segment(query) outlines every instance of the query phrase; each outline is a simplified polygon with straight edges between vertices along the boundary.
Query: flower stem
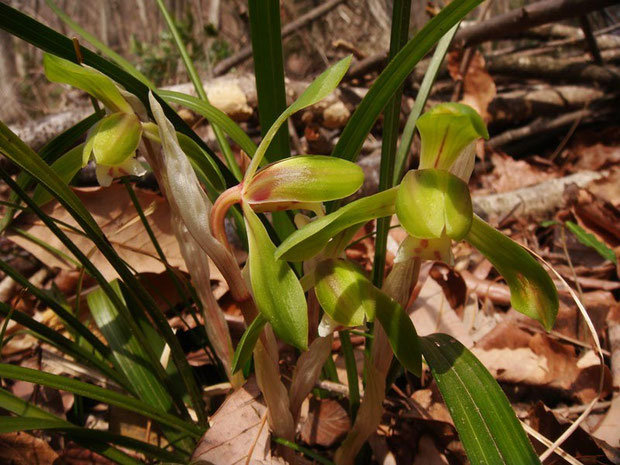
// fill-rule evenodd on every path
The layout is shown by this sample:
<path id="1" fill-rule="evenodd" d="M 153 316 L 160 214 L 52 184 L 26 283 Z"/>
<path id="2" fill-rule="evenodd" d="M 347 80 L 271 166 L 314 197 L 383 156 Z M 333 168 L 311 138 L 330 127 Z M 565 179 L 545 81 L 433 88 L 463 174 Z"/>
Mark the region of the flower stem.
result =
<path id="1" fill-rule="evenodd" d="M 218 197 L 212 208 L 210 218 L 210 225 L 212 233 L 216 239 L 226 246 L 229 251 L 231 248 L 226 234 L 224 221 L 227 213 L 230 208 L 241 201 L 241 192 L 242 184 L 239 184 L 226 190 Z"/>

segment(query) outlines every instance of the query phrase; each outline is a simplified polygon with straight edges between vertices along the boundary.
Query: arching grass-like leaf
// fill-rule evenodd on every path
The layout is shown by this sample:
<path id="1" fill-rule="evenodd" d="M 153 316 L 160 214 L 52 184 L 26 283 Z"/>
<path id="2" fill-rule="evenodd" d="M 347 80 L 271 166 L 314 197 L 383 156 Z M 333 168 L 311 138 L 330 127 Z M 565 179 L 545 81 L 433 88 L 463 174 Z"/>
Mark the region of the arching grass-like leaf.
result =
<path id="1" fill-rule="evenodd" d="M 414 375 L 420 376 L 421 372 L 421 355 L 419 339 L 415 330 L 415 328 L 408 315 L 400 305 L 386 294 L 378 289 L 375 289 L 374 295 L 374 299 L 376 303 L 375 312 L 376 319 L 379 321 L 385 332 L 395 356 L 402 365 Z"/>
<path id="2" fill-rule="evenodd" d="M 53 329 L 35 320 L 21 311 L 14 311 L 11 317 L 12 320 L 26 328 L 34 334 L 39 339 L 52 345 L 68 355 L 81 362 L 91 366 L 110 379 L 124 386 L 127 386 L 127 380 L 113 369 L 109 363 L 93 350 L 89 350 L 85 347 L 65 337 Z M 9 315 L 11 307 L 0 301 L 0 315 L 7 317 Z"/>
<path id="3" fill-rule="evenodd" d="M 34 177 L 59 200 L 114 268 L 138 301 L 145 309 L 160 333 L 170 347 L 172 358 L 178 369 L 200 419 L 204 419 L 203 401 L 199 394 L 197 385 L 185 355 L 167 320 L 151 296 L 138 281 L 104 236 L 103 232 L 88 211 L 75 194 L 50 167 L 5 125 L 0 121 L 0 152 Z M 100 272 L 84 254 L 60 229 L 53 221 L 46 216 L 11 178 L 0 170 L 3 178 L 34 211 L 71 252 L 98 281 L 130 327 L 135 328 L 136 324 L 132 317 L 123 312 L 124 306 L 116 294 L 103 277 Z M 150 346 L 142 338 L 141 342 L 158 373 L 160 380 L 165 380 L 166 376 L 161 365 L 157 366 L 158 360 Z M 100 342 L 94 337 L 93 345 Z M 140 332 L 136 330 L 136 334 L 140 337 Z"/>
<path id="4" fill-rule="evenodd" d="M 566 221 L 565 224 L 566 228 L 572 232 L 582 244 L 592 248 L 604 258 L 614 263 L 617 263 L 617 258 L 613 250 L 594 236 L 593 234 L 587 232 L 579 225 L 571 221 Z"/>
<path id="5" fill-rule="evenodd" d="M 181 105 L 194 111 L 207 119 L 208 121 L 221 127 L 234 142 L 252 158 L 256 150 L 256 146 L 246 133 L 226 114 L 209 103 L 192 96 L 178 92 L 166 90 L 158 90 L 157 94 L 167 102 Z"/>
<path id="6" fill-rule="evenodd" d="M 58 174 L 61 180 L 68 185 L 71 181 L 82 167 L 82 156 L 83 144 L 80 144 L 63 155 L 51 164 L 51 169 Z M 38 184 L 33 194 L 33 200 L 37 205 L 42 206 L 54 198 L 50 193 L 39 185 Z"/>
<path id="7" fill-rule="evenodd" d="M 268 321 L 266 317 L 262 314 L 260 312 L 243 334 L 235 351 L 232 364 L 232 372 L 233 374 L 242 369 L 249 359 L 256 344 L 263 328 Z"/>
<path id="8" fill-rule="evenodd" d="M 188 456 L 178 452 L 172 452 L 132 438 L 104 431 L 82 428 L 56 416 L 0 388 L 0 404 L 5 409 L 20 416 L 16 417 L 0 416 L 0 432 L 4 433 L 8 432 L 47 429 L 51 429 L 63 432 L 66 437 L 89 449 L 121 464 L 138 465 L 142 463 L 109 446 L 108 443 L 146 454 L 160 460 L 175 460 L 183 462 Z"/>
<path id="9" fill-rule="evenodd" d="M 398 188 L 396 187 L 355 201 L 324 217 L 316 219 L 284 240 L 276 251 L 276 257 L 291 261 L 302 261 L 311 258 L 322 250 L 332 238 L 349 227 L 356 225 L 361 225 L 373 219 L 391 215 L 395 213 L 394 204 Z"/>
<path id="10" fill-rule="evenodd" d="M 306 350 L 308 343 L 308 324 L 307 305 L 303 289 L 295 274 L 286 261 L 277 259 L 275 255 L 275 248 L 261 221 L 248 205 L 244 203 L 243 210 L 248 234 L 249 254 L 248 258 L 252 291 L 254 299 L 259 310 L 271 324 L 276 334 L 284 341 L 302 350 Z"/>
<path id="11" fill-rule="evenodd" d="M 0 1 L 0 28 L 24 40 L 42 50 L 75 63 L 77 60 L 73 42 L 67 37 L 63 35 L 4 3 Z M 80 47 L 83 63 L 101 72 L 124 87 L 126 91 L 136 96 L 146 108 L 149 108 L 148 94 L 149 88 L 142 82 L 120 67 L 86 48 Z M 225 165 L 202 140 L 178 115 L 172 108 L 162 101 L 162 105 L 167 117 L 173 124 L 176 130 L 189 136 L 203 148 L 220 168 L 229 186 L 236 184 L 236 180 Z"/>
<path id="12" fill-rule="evenodd" d="M 434 334 L 420 339 L 423 355 L 430 368 L 452 417 L 456 428 L 472 465 L 526 465 L 541 464 L 506 397 L 494 378 L 469 350 L 452 337 L 444 334 Z"/>
<path id="13" fill-rule="evenodd" d="M 473 245 L 489 260 L 508 283 L 511 294 L 511 304 L 518 311 L 538 321 L 549 331 L 553 327 L 558 311 L 559 303 L 557 290 L 549 275 L 530 253 L 518 244 L 486 223 L 474 214 L 472 226 L 465 240 Z"/>
<path id="14" fill-rule="evenodd" d="M 160 410 L 177 415 L 180 413 L 175 409 L 173 400 L 165 386 L 158 379 L 145 351 L 135 334 L 124 324 L 120 314 L 103 290 L 97 289 L 87 294 L 87 300 L 90 311 L 98 327 L 110 345 L 115 362 L 119 369 L 125 376 L 140 399 Z M 175 443 L 178 447 L 191 452 L 193 444 L 176 430 L 162 426 L 163 432 L 170 442 Z M 123 302 L 125 302 L 117 281 L 109 283 Z"/>
<path id="15" fill-rule="evenodd" d="M 0 367 L 0 376 L 11 379 L 20 380 L 70 392 L 128 410 L 189 434 L 197 439 L 204 431 L 200 427 L 158 409 L 142 401 L 114 391 L 73 379 L 36 370 L 2 363 Z"/>

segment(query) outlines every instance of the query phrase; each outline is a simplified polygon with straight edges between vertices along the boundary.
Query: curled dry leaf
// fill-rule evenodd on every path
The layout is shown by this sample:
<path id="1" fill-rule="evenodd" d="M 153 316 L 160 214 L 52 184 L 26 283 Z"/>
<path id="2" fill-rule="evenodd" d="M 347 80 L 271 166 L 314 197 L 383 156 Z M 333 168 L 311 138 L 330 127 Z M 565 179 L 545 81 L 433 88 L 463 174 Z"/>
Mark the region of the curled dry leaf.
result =
<path id="1" fill-rule="evenodd" d="M 574 457 L 582 459 L 583 463 L 618 463 L 619 456 L 617 451 L 613 450 L 605 444 L 598 441 L 582 428 L 580 427 L 562 444 L 561 448 Z M 551 440 L 556 440 L 571 424 L 571 423 L 559 417 L 551 410 L 546 407 L 542 402 L 538 402 L 531 410 L 529 415 L 530 425 L 540 433 Z M 567 463 L 556 455 L 552 455 L 550 459 L 546 460 L 545 464 L 557 465 Z M 537 448 L 537 452 L 542 452 L 547 447 L 540 445 L 536 440 L 532 443 Z M 611 462 L 607 461 L 606 458 L 611 459 Z"/>
<path id="2" fill-rule="evenodd" d="M 485 185 L 492 187 L 494 193 L 508 192 L 531 185 L 537 184 L 555 177 L 559 177 L 559 173 L 548 173 L 535 167 L 523 160 L 515 160 L 511 157 L 502 153 L 494 152 L 491 156 L 491 161 L 494 167 L 492 171 L 489 175 L 484 176 Z"/>

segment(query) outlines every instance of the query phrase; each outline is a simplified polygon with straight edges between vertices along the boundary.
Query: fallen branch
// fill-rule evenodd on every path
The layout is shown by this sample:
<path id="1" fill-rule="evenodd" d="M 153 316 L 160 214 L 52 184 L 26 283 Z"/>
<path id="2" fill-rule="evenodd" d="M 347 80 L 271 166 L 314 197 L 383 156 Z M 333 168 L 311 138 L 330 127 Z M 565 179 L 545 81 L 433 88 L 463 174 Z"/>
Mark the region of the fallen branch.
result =
<path id="1" fill-rule="evenodd" d="M 487 60 L 487 69 L 492 74 L 503 74 L 512 77 L 518 77 L 590 83 L 595 82 L 605 86 L 616 87 L 620 84 L 620 69 L 612 65 L 600 66 L 592 63 L 591 58 L 567 58 L 561 59 L 544 56 L 535 56 L 505 55 L 491 58 Z M 620 59 L 620 48 L 603 52 L 603 58 L 607 61 Z"/>
<path id="2" fill-rule="evenodd" d="M 528 138 L 547 133 L 552 133 L 562 128 L 567 127 L 573 124 L 589 123 L 603 119 L 613 111 L 613 107 L 598 109 L 584 109 L 564 114 L 555 118 L 538 118 L 528 125 L 519 128 L 508 130 L 498 135 L 491 138 L 487 143 L 488 146 L 494 148 L 503 147 L 520 142 Z"/>
<path id="3" fill-rule="evenodd" d="M 462 46 L 469 46 L 490 40 L 503 39 L 510 37 L 518 37 L 522 31 L 545 24 L 587 14 L 606 7 L 616 4 L 618 0 L 542 0 L 494 17 L 486 21 L 480 22 L 459 31 L 455 37 L 453 43 Z"/>
<path id="4" fill-rule="evenodd" d="M 465 47 L 496 39 L 521 38 L 523 31 L 545 24 L 586 14 L 615 4 L 617 0 L 544 0 L 508 12 L 463 28 L 457 33 L 453 41 L 453 47 Z M 380 53 L 368 57 L 352 65 L 347 74 L 348 78 L 359 77 L 386 64 L 387 57 L 386 53 Z"/>
<path id="5" fill-rule="evenodd" d="M 512 212 L 519 215 L 540 217 L 547 216 L 564 204 L 563 194 L 567 186 L 574 184 L 580 187 L 585 187 L 593 181 L 606 177 L 610 173 L 606 171 L 595 172 L 591 171 L 583 171 L 565 177 L 552 179 L 535 185 L 508 192 L 481 196 L 473 196 L 474 211 L 483 218 L 501 218 Z"/>

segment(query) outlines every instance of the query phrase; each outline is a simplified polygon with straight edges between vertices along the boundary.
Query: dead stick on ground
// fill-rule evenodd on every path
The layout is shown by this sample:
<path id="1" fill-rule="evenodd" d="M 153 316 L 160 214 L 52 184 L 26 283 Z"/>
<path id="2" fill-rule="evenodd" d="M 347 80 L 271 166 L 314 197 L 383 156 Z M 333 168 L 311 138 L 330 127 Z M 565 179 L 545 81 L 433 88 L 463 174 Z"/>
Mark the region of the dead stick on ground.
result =
<path id="1" fill-rule="evenodd" d="M 512 144 L 533 136 L 551 132 L 566 126 L 573 124 L 576 120 L 586 122 L 592 121 L 603 117 L 609 114 L 613 110 L 609 109 L 597 110 L 586 109 L 580 110 L 565 114 L 553 119 L 544 119 L 540 118 L 525 126 L 518 128 L 509 130 L 491 138 L 487 143 L 491 148 L 496 148 Z"/>
<path id="2" fill-rule="evenodd" d="M 487 217 L 501 217 L 518 207 L 519 214 L 538 216 L 552 212 L 563 204 L 563 195 L 565 187 L 571 184 L 575 184 L 580 187 L 584 187 L 593 181 L 606 177 L 610 173 L 606 171 L 595 172 L 591 171 L 583 171 L 565 177 L 553 179 L 534 185 L 508 192 L 481 196 L 473 196 L 474 210 L 480 215 Z"/>
<path id="3" fill-rule="evenodd" d="M 317 7 L 293 21 L 285 25 L 282 29 L 282 38 L 286 37 L 290 35 L 311 22 L 327 13 L 343 2 L 345 0 L 331 0 Z M 252 55 L 252 51 L 251 46 L 246 46 L 232 56 L 221 61 L 214 69 L 214 75 L 218 76 L 225 73 L 233 67 L 244 61 Z"/>

